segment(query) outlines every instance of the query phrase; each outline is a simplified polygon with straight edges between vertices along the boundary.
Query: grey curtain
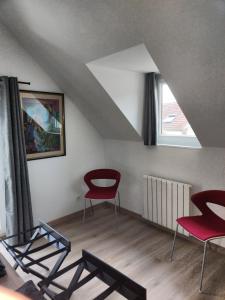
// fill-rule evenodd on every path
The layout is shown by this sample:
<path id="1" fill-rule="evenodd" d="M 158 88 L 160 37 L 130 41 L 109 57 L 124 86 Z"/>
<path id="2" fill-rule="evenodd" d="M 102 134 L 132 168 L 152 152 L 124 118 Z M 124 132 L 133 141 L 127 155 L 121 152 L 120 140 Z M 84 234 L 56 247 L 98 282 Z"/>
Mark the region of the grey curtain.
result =
<path id="1" fill-rule="evenodd" d="M 5 192 L 6 222 L 6 234 L 9 235 L 18 234 L 33 227 L 33 221 L 29 181 L 26 157 L 26 153 L 24 136 L 22 122 L 22 118 L 18 86 L 17 78 L 11 77 L 0 77 L 0 134 L 2 150 L 4 157 L 3 166 L 4 164 Z M 24 243 L 28 237 L 29 239 L 29 233 L 24 235 L 20 234 L 18 239 L 14 239 L 14 243 Z"/>
<path id="2" fill-rule="evenodd" d="M 157 120 L 156 113 L 158 89 L 158 80 L 159 74 L 153 72 L 151 73 L 146 74 L 145 83 L 145 91 L 144 108 L 143 129 L 143 133 L 144 145 L 156 145 L 157 141 Z"/>

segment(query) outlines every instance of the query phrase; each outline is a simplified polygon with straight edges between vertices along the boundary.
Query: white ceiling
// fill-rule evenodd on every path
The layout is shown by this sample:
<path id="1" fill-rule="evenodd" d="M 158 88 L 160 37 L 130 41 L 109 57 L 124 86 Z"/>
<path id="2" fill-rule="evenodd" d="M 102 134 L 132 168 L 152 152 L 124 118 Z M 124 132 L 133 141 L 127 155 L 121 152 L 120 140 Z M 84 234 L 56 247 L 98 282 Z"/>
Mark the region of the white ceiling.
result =
<path id="1" fill-rule="evenodd" d="M 123 50 L 111 55 L 95 60 L 87 64 L 87 65 L 94 64 L 100 65 L 103 67 L 115 68 L 118 69 L 131 71 L 144 73 L 153 72 L 159 72 L 158 68 L 157 67 L 147 49 L 145 45 L 141 44 L 136 46 Z"/>
<path id="2" fill-rule="evenodd" d="M 19 42 L 57 82 L 59 86 L 71 96 L 88 119 L 94 124 L 101 134 L 107 138 L 138 139 L 138 135 L 85 65 L 89 62 L 144 43 L 163 76 L 168 83 L 184 113 L 188 119 L 199 140 L 203 146 L 225 147 L 225 10 L 225 0 L 144 0 L 140 1 L 130 0 L 20 0 L 0 0 L 0 18 Z"/>

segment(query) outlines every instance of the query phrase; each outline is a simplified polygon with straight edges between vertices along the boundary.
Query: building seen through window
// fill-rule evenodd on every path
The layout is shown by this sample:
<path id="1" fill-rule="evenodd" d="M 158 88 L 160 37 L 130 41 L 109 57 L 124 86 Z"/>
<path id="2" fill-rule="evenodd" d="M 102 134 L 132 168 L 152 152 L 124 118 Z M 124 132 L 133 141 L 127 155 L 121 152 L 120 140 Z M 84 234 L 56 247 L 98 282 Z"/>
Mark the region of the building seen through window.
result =
<path id="1" fill-rule="evenodd" d="M 166 83 L 163 83 L 161 89 L 161 135 L 174 136 L 184 136 L 195 137 L 195 134 L 185 116 L 179 106 L 169 87 Z"/>

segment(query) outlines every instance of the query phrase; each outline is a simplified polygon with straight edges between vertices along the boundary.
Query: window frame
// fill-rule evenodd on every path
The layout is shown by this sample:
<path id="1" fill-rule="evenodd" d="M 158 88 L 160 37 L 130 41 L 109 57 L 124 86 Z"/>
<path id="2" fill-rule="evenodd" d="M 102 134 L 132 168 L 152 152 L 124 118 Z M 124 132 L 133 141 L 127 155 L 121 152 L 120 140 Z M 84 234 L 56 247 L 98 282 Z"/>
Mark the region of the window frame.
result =
<path id="1" fill-rule="evenodd" d="M 168 135 L 162 134 L 162 104 L 163 106 L 162 90 L 163 84 L 167 84 L 165 80 L 161 78 L 160 78 L 158 82 L 158 102 L 156 107 L 157 115 L 157 145 L 160 146 L 169 146 L 180 147 L 191 148 L 195 148 L 199 149 L 202 148 L 201 145 L 196 136 L 194 137 L 188 136 L 184 136 Z"/>

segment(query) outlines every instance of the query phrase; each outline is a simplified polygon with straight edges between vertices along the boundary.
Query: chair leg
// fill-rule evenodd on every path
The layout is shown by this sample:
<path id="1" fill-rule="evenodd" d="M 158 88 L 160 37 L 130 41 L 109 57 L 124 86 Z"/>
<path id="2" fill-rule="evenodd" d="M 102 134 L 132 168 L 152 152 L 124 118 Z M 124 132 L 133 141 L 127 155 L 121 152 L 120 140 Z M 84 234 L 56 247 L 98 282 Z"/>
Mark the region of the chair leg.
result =
<path id="1" fill-rule="evenodd" d="M 202 292 L 203 274 L 204 275 L 205 262 L 207 249 L 207 245 L 208 241 L 205 241 L 204 244 L 204 250 L 202 264 L 201 273 L 200 282 L 200 286 L 199 291 Z"/>
<path id="2" fill-rule="evenodd" d="M 120 213 L 120 194 L 118 190 L 118 202 L 119 206 L 118 210 Z"/>
<path id="3" fill-rule="evenodd" d="M 92 212 L 93 216 L 94 214 L 94 208 L 92 204 L 92 200 L 90 199 L 89 199 Z"/>
<path id="4" fill-rule="evenodd" d="M 117 218 L 117 211 L 116 198 L 114 200 L 115 205 L 114 203 L 114 207 L 115 215 Z"/>
<path id="5" fill-rule="evenodd" d="M 84 203 L 83 216 L 83 224 L 85 222 L 86 212 L 86 198 L 84 199 Z"/>
<path id="6" fill-rule="evenodd" d="M 176 229 L 174 235 L 174 237 L 172 247 L 170 258 L 171 263 L 173 261 L 173 257 L 175 246 L 176 238 L 178 229 L 178 225 L 177 223 Z"/>

